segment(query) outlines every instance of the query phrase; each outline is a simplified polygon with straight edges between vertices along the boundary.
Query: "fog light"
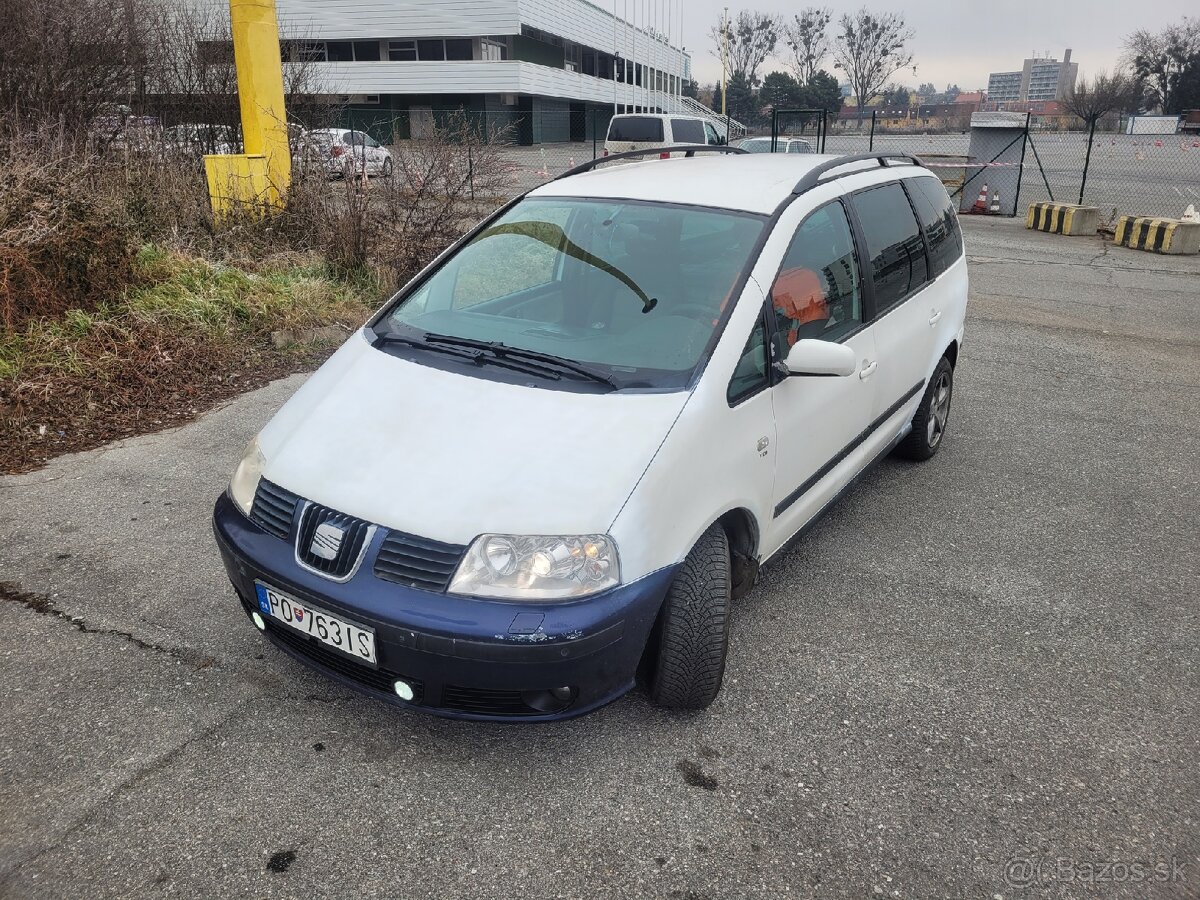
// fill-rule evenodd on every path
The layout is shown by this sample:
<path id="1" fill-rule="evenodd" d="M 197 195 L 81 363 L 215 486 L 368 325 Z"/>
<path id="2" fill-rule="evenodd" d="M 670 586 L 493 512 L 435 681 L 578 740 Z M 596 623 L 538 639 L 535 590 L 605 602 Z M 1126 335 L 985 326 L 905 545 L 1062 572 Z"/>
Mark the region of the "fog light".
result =
<path id="1" fill-rule="evenodd" d="M 412 686 L 402 680 L 397 680 L 394 684 L 394 691 L 402 700 L 409 701 L 413 700 L 415 695 Z"/>
<path id="2" fill-rule="evenodd" d="M 266 628 L 266 624 L 261 614 L 257 611 L 252 611 L 251 616 L 253 622 L 257 629 L 264 632 Z"/>
<path id="3" fill-rule="evenodd" d="M 572 696 L 572 689 L 568 686 L 550 689 L 550 694 L 557 700 L 564 702 L 569 701 Z"/>

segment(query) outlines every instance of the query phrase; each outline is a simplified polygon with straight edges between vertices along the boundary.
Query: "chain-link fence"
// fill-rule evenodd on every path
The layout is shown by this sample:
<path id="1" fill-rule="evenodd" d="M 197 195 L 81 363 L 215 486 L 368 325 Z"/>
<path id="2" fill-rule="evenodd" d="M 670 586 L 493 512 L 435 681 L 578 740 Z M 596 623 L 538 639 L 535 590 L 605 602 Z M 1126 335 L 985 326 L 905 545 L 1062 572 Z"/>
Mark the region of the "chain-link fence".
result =
<path id="1" fill-rule="evenodd" d="M 1026 131 L 1019 195 L 1015 205 L 1019 215 L 1030 203 L 1049 200 L 1098 206 L 1106 222 L 1121 214 L 1180 217 L 1191 203 L 1200 209 L 1200 134 L 1132 135 L 1110 131 L 1096 131 L 1088 157 L 1089 132 L 1038 130 L 1035 125 Z M 958 127 L 927 129 L 914 128 L 907 120 L 888 120 L 877 115 L 858 122 L 840 123 L 829 131 L 828 152 L 843 154 L 888 151 L 918 155 L 940 173 L 952 192 L 966 180 L 966 191 L 979 191 L 989 160 L 972 158 L 970 119 L 954 124 Z"/>
<path id="2" fill-rule="evenodd" d="M 886 151 L 918 155 L 940 174 L 952 193 L 969 195 L 979 192 L 993 165 L 1013 167 L 1016 197 L 1003 197 L 1003 211 L 1021 213 L 1033 201 L 1075 202 L 1100 207 L 1105 221 L 1117 214 L 1181 216 L 1190 203 L 1200 207 L 1200 134 L 1138 135 L 1101 131 L 1095 133 L 1089 158 L 1087 132 L 1026 129 L 1013 153 L 1019 162 L 998 162 L 972 156 L 971 119 L 914 125 L 910 118 L 875 114 L 841 121 L 818 110 L 778 110 L 772 121 L 746 139 L 776 139 L 776 151 L 799 152 L 803 147 L 778 143 L 781 138 L 801 139 L 815 152 L 846 154 Z M 602 156 L 612 107 L 563 104 L 524 109 L 518 105 L 481 109 L 418 107 L 395 111 L 358 107 L 347 108 L 342 115 L 346 125 L 363 131 L 400 154 L 409 142 L 455 129 L 453 123 L 467 122 L 480 142 L 498 147 L 504 159 L 508 196 L 516 195 L 560 175 L 576 165 Z"/>

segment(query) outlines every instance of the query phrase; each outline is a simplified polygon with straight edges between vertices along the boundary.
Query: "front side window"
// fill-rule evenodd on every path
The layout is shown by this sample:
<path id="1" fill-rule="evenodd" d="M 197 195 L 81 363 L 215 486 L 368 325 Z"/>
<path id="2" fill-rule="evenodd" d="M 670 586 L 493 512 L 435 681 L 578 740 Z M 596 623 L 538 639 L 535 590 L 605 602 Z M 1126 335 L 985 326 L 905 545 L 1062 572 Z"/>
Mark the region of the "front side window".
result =
<path id="1" fill-rule="evenodd" d="M 710 350 L 740 277 L 750 260 L 765 220 L 759 215 L 630 201 L 532 198 L 524 200 L 482 231 L 392 309 L 376 324 L 376 332 L 420 337 L 422 333 L 503 344 L 579 363 L 602 366 L 620 386 L 682 387 Z"/>
<path id="2" fill-rule="evenodd" d="M 780 358 L 785 358 L 790 347 L 803 338 L 837 341 L 863 324 L 862 297 L 858 262 L 851 229 L 841 203 L 832 202 L 812 213 L 799 227 L 784 257 L 781 269 L 772 287 L 771 300 L 776 316 L 776 331 L 780 341 Z"/>
<path id="3" fill-rule="evenodd" d="M 706 140 L 702 123 L 696 120 L 675 118 L 671 120 L 673 142 L 680 144 L 693 144 L 698 145 L 705 144 Z"/>
<path id="4" fill-rule="evenodd" d="M 764 323 L 760 315 L 747 341 L 727 390 L 727 398 L 731 405 L 768 386 L 768 364 L 766 331 Z"/>
<path id="5" fill-rule="evenodd" d="M 787 153 L 811 153 L 812 151 L 811 147 L 806 141 L 790 141 L 787 148 Z"/>
<path id="6" fill-rule="evenodd" d="M 711 124 L 705 122 L 704 127 L 707 139 L 706 143 L 710 145 L 719 145 L 721 141 L 717 133 Z"/>
<path id="7" fill-rule="evenodd" d="M 959 259 L 963 248 L 961 232 L 955 208 L 940 180 L 929 177 L 909 179 L 906 183 L 929 242 L 929 251 L 933 277 L 939 276 Z"/>
<path id="8" fill-rule="evenodd" d="M 851 199 L 865 236 L 874 287 L 876 310 L 881 313 L 919 288 L 927 278 L 925 250 L 921 233 L 905 192 L 899 183 L 891 183 L 854 194 Z"/>

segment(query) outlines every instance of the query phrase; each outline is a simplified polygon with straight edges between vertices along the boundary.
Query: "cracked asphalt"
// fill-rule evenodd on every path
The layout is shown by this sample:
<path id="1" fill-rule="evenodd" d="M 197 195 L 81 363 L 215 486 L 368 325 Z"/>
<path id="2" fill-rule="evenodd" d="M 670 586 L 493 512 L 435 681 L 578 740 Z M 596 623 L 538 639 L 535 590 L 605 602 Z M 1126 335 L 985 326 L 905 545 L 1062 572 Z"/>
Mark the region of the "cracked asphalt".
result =
<path id="1" fill-rule="evenodd" d="M 930 464 L 885 461 L 775 566 L 733 612 L 731 658 L 722 697 L 704 714 L 665 714 L 635 693 L 584 719 L 538 728 L 459 723 L 406 713 L 343 690 L 264 644 L 237 606 L 214 549 L 208 514 L 246 442 L 302 380 L 295 376 L 240 398 L 185 427 L 66 458 L 32 474 L 0 479 L 0 897 L 660 897 L 664 898 L 1200 896 L 1200 614 L 1200 464 L 1200 259 L 1146 255 L 1087 239 L 1025 233 L 1018 222 L 967 221 L 973 295 L 946 445 Z"/>

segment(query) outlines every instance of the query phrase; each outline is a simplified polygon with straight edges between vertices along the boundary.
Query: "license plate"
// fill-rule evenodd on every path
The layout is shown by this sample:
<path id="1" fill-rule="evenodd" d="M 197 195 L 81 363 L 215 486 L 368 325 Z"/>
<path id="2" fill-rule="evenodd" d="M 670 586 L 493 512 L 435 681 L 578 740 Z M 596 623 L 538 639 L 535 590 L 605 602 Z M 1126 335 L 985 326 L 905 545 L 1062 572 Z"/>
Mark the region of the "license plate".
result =
<path id="1" fill-rule="evenodd" d="M 373 630 L 352 623 L 310 605 L 260 582 L 256 582 L 256 592 L 260 612 L 278 621 L 358 660 L 372 665 L 376 664 L 375 637 Z"/>

